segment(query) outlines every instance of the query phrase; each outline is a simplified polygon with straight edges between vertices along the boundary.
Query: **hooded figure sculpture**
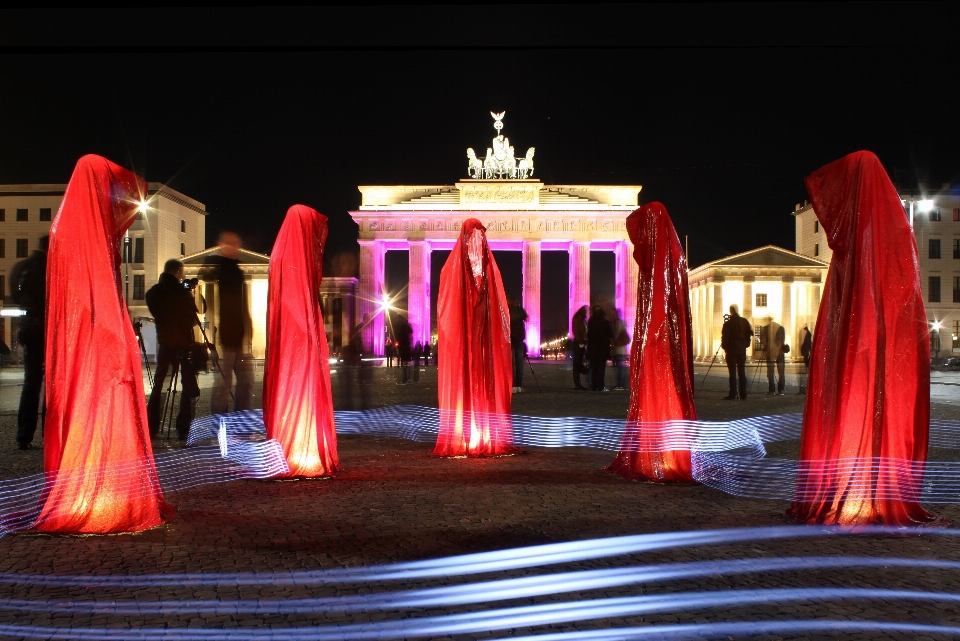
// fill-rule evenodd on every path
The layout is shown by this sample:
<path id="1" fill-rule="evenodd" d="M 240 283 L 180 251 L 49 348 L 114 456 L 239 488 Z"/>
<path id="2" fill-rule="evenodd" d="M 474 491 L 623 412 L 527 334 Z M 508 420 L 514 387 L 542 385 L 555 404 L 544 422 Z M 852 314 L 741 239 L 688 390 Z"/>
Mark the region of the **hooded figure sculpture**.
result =
<path id="1" fill-rule="evenodd" d="M 323 255 L 327 234 L 327 218 L 309 207 L 297 204 L 289 209 L 276 241 L 270 258 L 267 315 L 267 335 L 263 400 L 263 415 L 268 439 L 276 439 L 282 446 L 289 468 L 288 477 L 320 477 L 332 475 L 340 471 L 337 449 L 327 344 L 319 298 L 319 288 L 322 277 Z"/>
<path id="2" fill-rule="evenodd" d="M 101 157 L 89 155 L 80 159 L 70 180 L 59 211 L 51 227 L 47 277 L 47 318 L 46 353 L 47 409 L 44 439 L 44 464 L 47 480 L 36 530 L 67 533 L 111 533 L 143 530 L 162 523 L 161 512 L 169 513 L 157 477 L 149 435 L 139 347 L 121 292 L 119 243 L 135 219 L 137 206 L 148 187 L 139 177 Z"/>
<path id="3" fill-rule="evenodd" d="M 441 456 L 493 456 L 515 453 L 511 422 L 512 364 L 509 311 L 499 271 L 486 241 L 485 229 L 477 219 L 469 219 L 464 224 L 459 238 L 441 272 L 438 306 L 438 386 L 440 417 L 440 430 L 433 454 Z"/>
<path id="4" fill-rule="evenodd" d="M 618 456 L 607 470 L 623 477 L 658 482 L 692 483 L 690 451 L 683 428 L 663 422 L 678 420 L 697 420 L 693 399 L 693 373 L 692 324 L 689 304 L 686 259 L 674 227 L 665 207 L 660 202 L 652 202 L 634 211 L 627 219 L 627 230 L 634 247 L 633 256 L 639 267 L 637 310 L 630 360 L 631 392 L 627 423 Z"/>
<path id="5" fill-rule="evenodd" d="M 937 520 L 919 505 L 928 442 L 930 401 L 929 338 L 921 290 L 917 247 L 898 194 L 876 156 L 863 150 L 826 165 L 806 178 L 805 184 L 833 254 L 818 317 L 803 420 L 798 478 L 791 513 L 800 523 L 846 525 L 882 524 L 896 526 L 919 525 Z"/>

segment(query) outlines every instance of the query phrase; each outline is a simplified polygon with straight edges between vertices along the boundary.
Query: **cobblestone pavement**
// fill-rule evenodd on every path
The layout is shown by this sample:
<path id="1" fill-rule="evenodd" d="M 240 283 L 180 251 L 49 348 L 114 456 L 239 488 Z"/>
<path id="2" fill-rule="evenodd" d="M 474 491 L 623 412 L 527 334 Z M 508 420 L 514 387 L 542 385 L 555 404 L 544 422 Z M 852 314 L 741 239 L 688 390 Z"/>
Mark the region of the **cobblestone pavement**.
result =
<path id="1" fill-rule="evenodd" d="M 86 537 L 16 535 L 0 538 L 0 571 L 5 574 L 127 576 L 163 573 L 234 573 L 345 568 L 620 535 L 790 524 L 783 502 L 742 499 L 700 486 L 663 486 L 624 481 L 601 470 L 614 454 L 595 450 L 529 448 L 524 455 L 482 460 L 433 458 L 430 445 L 395 439 L 345 436 L 338 443 L 343 472 L 334 479 L 296 482 L 242 481 L 202 487 L 167 496 L 179 510 L 175 520 L 145 533 Z M 182 602 L 283 599 L 346 596 L 578 570 L 699 561 L 835 555 L 960 561 L 960 536 L 845 536 L 831 535 L 817 538 L 686 546 L 646 553 L 457 577 L 372 583 L 239 585 L 228 577 L 214 585 L 171 585 L 128 588 L 0 583 L 0 599 L 99 601 L 101 605 L 73 614 L 0 607 L 0 625 L 83 627 L 197 629 L 277 630 L 280 639 L 287 627 L 341 625 L 585 599 L 792 587 L 868 587 L 960 593 L 960 572 L 918 566 L 797 570 L 658 580 L 635 585 L 451 606 L 357 611 L 329 607 L 293 614 L 182 611 L 168 614 L 113 613 L 110 600 Z M 432 635 L 441 638 L 493 638 L 537 633 L 670 624 L 799 619 L 872 620 L 960 626 L 960 602 L 880 598 L 741 603 L 712 608 L 689 604 L 663 612 L 572 621 L 545 626 Z M 541 393 L 527 370 L 524 393 L 514 396 L 514 413 L 536 416 L 625 417 L 628 393 L 574 392 L 570 372 L 560 364 L 533 363 Z M 717 364 L 705 380 L 697 402 L 700 419 L 717 420 L 802 411 L 803 395 L 766 396 L 762 372 L 747 402 L 721 401 L 727 383 Z M 436 406 L 436 369 L 429 366 L 415 385 L 395 385 L 396 370 L 377 368 L 371 403 L 377 407 L 405 403 Z M 42 471 L 42 452 L 14 450 L 15 416 L 8 410 L 0 415 L 0 475 L 8 479 Z M 758 635 L 754 638 L 877 639 L 949 638 L 945 635 L 854 631 Z M 960 419 L 955 405 L 934 403 L 934 417 Z M 776 444 L 770 455 L 795 458 L 797 442 Z M 0 389 L 1 408 L 20 390 L 7 379 Z M 960 524 L 959 506 L 935 506 L 936 511 Z M 202 412 L 209 404 L 209 377 L 198 405 Z M 932 457 L 953 460 L 956 451 L 932 451 Z M 698 387 L 708 367 L 698 366 Z M 155 449 L 172 447 L 161 438 Z"/>

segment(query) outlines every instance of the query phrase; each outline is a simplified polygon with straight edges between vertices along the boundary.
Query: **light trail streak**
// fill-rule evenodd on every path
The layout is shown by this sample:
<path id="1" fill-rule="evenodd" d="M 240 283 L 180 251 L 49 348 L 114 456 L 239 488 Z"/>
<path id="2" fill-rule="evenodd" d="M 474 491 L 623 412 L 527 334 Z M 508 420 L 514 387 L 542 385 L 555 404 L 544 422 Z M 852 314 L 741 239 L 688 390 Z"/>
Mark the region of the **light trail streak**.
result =
<path id="1" fill-rule="evenodd" d="M 819 569 L 886 568 L 926 569 L 960 571 L 960 562 L 931 559 L 835 556 L 831 557 L 780 557 L 696 562 L 556 573 L 432 588 L 335 597 L 307 598 L 175 601 L 57 600 L 0 599 L 0 611 L 13 609 L 18 612 L 87 613 L 94 609 L 116 615 L 227 614 L 280 615 L 317 613 L 330 610 L 343 612 L 394 609 L 446 607 L 620 587 L 639 584 L 766 572 L 783 572 Z"/>
<path id="2" fill-rule="evenodd" d="M 832 601 L 836 600 L 929 601 L 944 603 L 960 603 L 960 594 L 872 588 L 775 588 L 755 590 L 730 590 L 579 600 L 452 614 L 408 618 L 352 624 L 266 629 L 212 629 L 154 628 L 146 627 L 130 629 L 104 628 L 76 629 L 40 626 L 0 625 L 0 634 L 30 638 L 56 638 L 128 640 L 141 639 L 230 639 L 257 641 L 282 637 L 308 641 L 355 641 L 375 639 L 437 637 L 458 634 L 466 634 L 576 622 L 707 609 L 742 607 L 753 605 L 786 604 L 797 601 Z"/>

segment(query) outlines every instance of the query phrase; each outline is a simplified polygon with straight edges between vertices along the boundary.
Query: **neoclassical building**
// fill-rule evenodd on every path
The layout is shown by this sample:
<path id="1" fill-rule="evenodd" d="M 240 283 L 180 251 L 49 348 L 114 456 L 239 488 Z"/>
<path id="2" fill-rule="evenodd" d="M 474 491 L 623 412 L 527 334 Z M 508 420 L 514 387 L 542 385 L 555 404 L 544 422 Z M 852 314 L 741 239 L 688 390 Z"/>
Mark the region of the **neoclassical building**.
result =
<path id="1" fill-rule="evenodd" d="M 770 324 L 782 325 L 786 332 L 786 342 L 792 347 L 788 359 L 800 360 L 801 334 L 805 325 L 814 332 L 822 289 L 829 265 L 823 261 L 775 246 L 770 245 L 704 264 L 688 272 L 693 322 L 694 354 L 696 359 L 703 361 L 725 357 L 719 350 L 722 324 L 731 304 L 736 304 L 742 316 L 748 319 L 759 337 Z M 759 356 L 760 341 L 756 339 L 747 356 Z"/>
<path id="2" fill-rule="evenodd" d="M 641 186 L 547 185 L 533 178 L 533 147 L 522 157 L 515 157 L 508 139 L 501 135 L 503 113 L 494 115 L 497 134 L 483 161 L 468 149 L 468 177 L 453 184 L 408 186 L 360 186 L 361 204 L 358 210 L 349 212 L 358 226 L 360 250 L 357 319 L 369 318 L 363 340 L 382 356 L 385 335 L 383 307 L 385 292 L 384 258 L 387 250 L 409 251 L 408 319 L 414 330 L 413 341 L 428 342 L 432 336 L 431 315 L 431 251 L 453 249 L 464 220 L 477 217 L 487 229 L 487 238 L 492 250 L 522 251 L 523 281 L 522 304 L 529 316 L 526 341 L 529 355 L 538 356 L 541 339 L 541 252 L 560 251 L 569 253 L 569 315 L 590 302 L 590 251 L 609 251 L 615 253 L 615 305 L 624 311 L 626 325 L 632 328 L 636 303 L 637 271 L 625 225 L 626 218 L 637 206 Z"/>

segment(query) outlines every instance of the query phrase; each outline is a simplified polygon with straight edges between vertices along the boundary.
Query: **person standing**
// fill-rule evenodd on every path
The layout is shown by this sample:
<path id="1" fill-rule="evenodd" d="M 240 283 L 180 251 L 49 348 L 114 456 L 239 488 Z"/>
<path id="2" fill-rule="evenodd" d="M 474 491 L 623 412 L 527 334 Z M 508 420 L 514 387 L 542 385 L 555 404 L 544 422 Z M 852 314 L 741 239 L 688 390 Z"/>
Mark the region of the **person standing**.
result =
<path id="1" fill-rule="evenodd" d="M 782 326 L 771 319 L 767 328 L 768 333 L 767 346 L 767 361 L 768 395 L 783 395 L 785 387 L 785 354 L 784 350 L 785 340 L 785 331 Z M 775 369 L 776 371 L 776 387 L 775 384 Z"/>
<path id="2" fill-rule="evenodd" d="M 11 272 L 10 281 L 13 301 L 26 313 L 21 319 L 17 338 L 23 349 L 24 359 L 24 379 L 18 412 L 18 426 L 16 441 L 18 449 L 27 450 L 31 448 L 37 425 L 41 390 L 44 379 L 45 346 L 46 278 L 47 252 L 49 245 L 49 236 L 40 237 L 38 248 L 31 256 L 17 263 Z"/>
<path id="3" fill-rule="evenodd" d="M 527 313 L 520 305 L 516 298 L 512 296 L 508 298 L 508 308 L 510 319 L 510 335 L 512 356 L 513 378 L 513 392 L 518 393 L 522 392 L 523 365 L 526 351 L 525 338 L 525 323 L 529 318 Z"/>
<path id="4" fill-rule="evenodd" d="M 809 369 L 812 352 L 812 334 L 806 325 L 803 329 L 805 334 L 801 346 L 801 354 L 804 360 L 805 369 Z"/>
<path id="5" fill-rule="evenodd" d="M 592 390 L 602 392 L 609 391 L 605 386 L 605 371 L 606 363 L 611 354 L 611 345 L 613 338 L 612 328 L 606 319 L 606 315 L 602 307 L 595 305 L 587 326 L 587 349 L 589 354 L 590 366 L 592 377 Z"/>
<path id="6" fill-rule="evenodd" d="M 573 341 L 572 347 L 573 361 L 572 367 L 573 373 L 573 378 L 576 389 L 581 390 L 588 389 L 581 384 L 582 364 L 585 358 L 587 338 L 586 316 L 587 312 L 587 306 L 581 306 L 574 315 L 572 319 Z"/>
<path id="7" fill-rule="evenodd" d="M 746 361 L 746 350 L 752 342 L 752 329 L 748 321 L 739 315 L 737 306 L 734 304 L 730 306 L 730 315 L 722 326 L 721 337 L 721 346 L 725 351 L 729 377 L 729 394 L 723 400 L 746 400 L 747 386 L 745 367 Z"/>
<path id="8" fill-rule="evenodd" d="M 219 285 L 219 318 L 218 337 L 224 353 L 220 356 L 222 379 L 215 379 L 211 410 L 214 415 L 228 411 L 228 397 L 233 386 L 233 378 L 236 374 L 236 389 L 233 410 L 251 409 L 253 385 L 252 355 L 243 351 L 253 325 L 244 295 L 244 276 L 239 266 L 240 262 L 238 258 L 241 246 L 241 238 L 233 232 L 225 231 L 219 235 L 219 255 L 210 256 L 201 270 L 201 279 L 205 281 L 216 281 Z"/>
<path id="9" fill-rule="evenodd" d="M 150 436 L 156 438 L 161 430 L 161 405 L 163 394 L 163 384 L 169 371 L 173 368 L 174 378 L 178 371 L 182 389 L 176 424 L 177 435 L 180 441 L 186 441 L 194 412 L 195 400 L 199 396 L 196 369 L 191 359 L 191 350 L 195 345 L 194 327 L 198 325 L 197 310 L 189 289 L 182 285 L 183 263 L 175 259 L 170 259 L 165 264 L 157 284 L 147 291 L 145 297 L 148 308 L 156 323 L 158 348 L 154 384 L 147 407 L 147 413 Z"/>
<path id="10" fill-rule="evenodd" d="M 400 383 L 403 384 L 410 382 L 410 377 L 411 343 L 413 331 L 412 328 L 405 317 L 401 317 L 396 328 L 397 336 L 397 345 L 398 359 L 402 377 Z"/>
<path id="11" fill-rule="evenodd" d="M 630 352 L 630 338 L 623 321 L 619 309 L 615 309 L 615 318 L 612 329 L 613 331 L 613 359 L 617 369 L 617 384 L 614 390 L 621 391 L 628 389 L 629 358 Z"/>
<path id="12" fill-rule="evenodd" d="M 413 382 L 418 383 L 419 381 L 420 365 L 420 361 L 423 354 L 423 347 L 421 342 L 417 341 L 414 346 L 412 351 L 413 373 Z"/>

